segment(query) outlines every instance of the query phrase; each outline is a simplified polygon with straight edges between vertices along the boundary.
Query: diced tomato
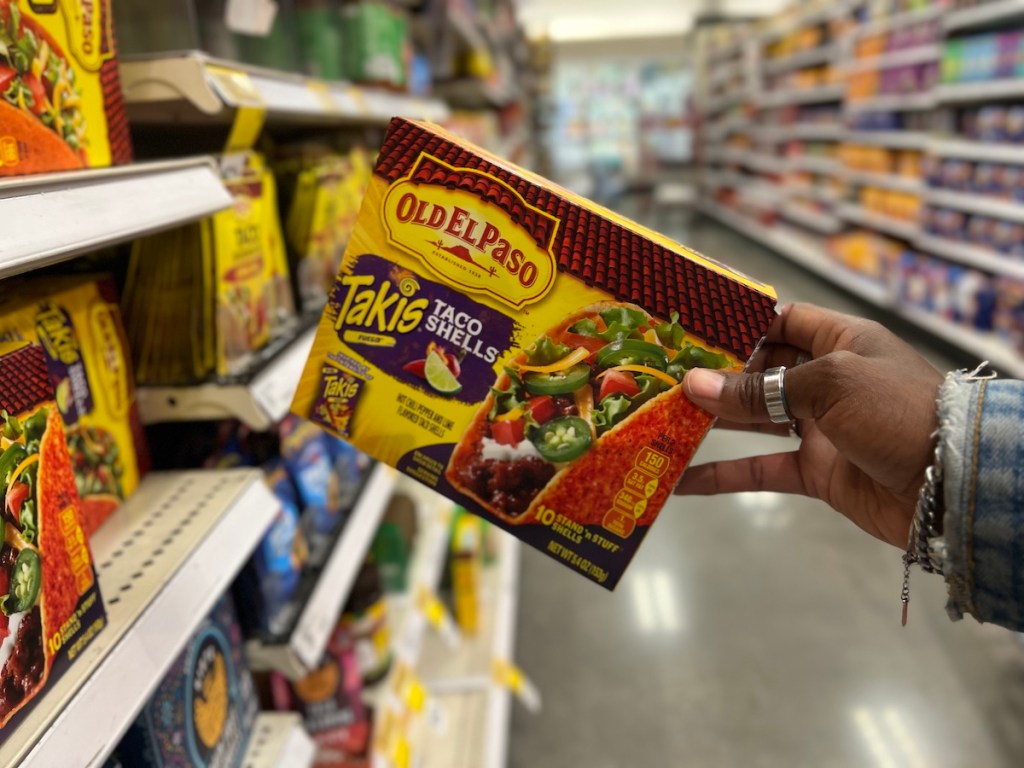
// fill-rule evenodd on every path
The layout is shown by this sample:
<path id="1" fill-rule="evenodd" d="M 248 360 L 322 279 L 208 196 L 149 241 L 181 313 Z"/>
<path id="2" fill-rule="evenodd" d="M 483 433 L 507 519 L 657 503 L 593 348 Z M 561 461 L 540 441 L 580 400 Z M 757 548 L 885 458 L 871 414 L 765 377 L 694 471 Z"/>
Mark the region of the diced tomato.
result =
<path id="1" fill-rule="evenodd" d="M 5 502 L 8 509 L 14 518 L 20 523 L 20 511 L 23 503 L 29 494 L 29 487 L 26 483 L 16 482 L 8 489 Z"/>
<path id="2" fill-rule="evenodd" d="M 447 366 L 455 378 L 459 378 L 461 374 L 461 366 L 457 357 L 451 353 L 445 353 L 445 359 Z"/>
<path id="3" fill-rule="evenodd" d="M 555 405 L 551 394 L 530 398 L 526 406 L 533 418 L 538 424 L 542 424 L 548 421 L 555 415 L 556 411 Z"/>
<path id="4" fill-rule="evenodd" d="M 420 378 L 425 378 L 425 369 L 426 359 L 425 359 L 415 360 L 410 362 L 403 366 L 403 370 L 407 371 Z"/>
<path id="5" fill-rule="evenodd" d="M 10 67 L 0 66 L 0 92 L 6 91 L 12 81 L 16 75 L 16 70 Z"/>
<path id="6" fill-rule="evenodd" d="M 31 93 L 33 98 L 33 104 L 30 110 L 37 115 L 41 114 L 45 111 L 46 101 L 46 95 L 41 81 L 30 73 L 24 76 L 23 81 Z"/>
<path id="7" fill-rule="evenodd" d="M 601 338 L 581 335 L 566 331 L 562 336 L 561 343 L 565 344 L 573 348 L 583 347 L 594 353 L 606 346 L 608 342 Z"/>
<path id="8" fill-rule="evenodd" d="M 524 421 L 521 419 L 498 421 L 492 423 L 492 435 L 495 441 L 500 444 L 514 446 L 521 442 L 524 437 Z"/>
<path id="9" fill-rule="evenodd" d="M 599 401 L 610 395 L 617 393 L 622 393 L 629 397 L 639 394 L 640 388 L 632 374 L 621 371 L 608 371 L 602 378 L 599 393 Z"/>

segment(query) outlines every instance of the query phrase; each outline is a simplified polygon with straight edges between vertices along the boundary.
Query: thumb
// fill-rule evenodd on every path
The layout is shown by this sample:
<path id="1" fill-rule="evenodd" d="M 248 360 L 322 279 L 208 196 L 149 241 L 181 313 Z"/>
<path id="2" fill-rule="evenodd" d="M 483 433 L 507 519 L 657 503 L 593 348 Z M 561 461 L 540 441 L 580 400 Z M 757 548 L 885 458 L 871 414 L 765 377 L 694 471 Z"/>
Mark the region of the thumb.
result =
<path id="1" fill-rule="evenodd" d="M 684 392 L 692 402 L 716 416 L 732 422 L 742 423 L 770 422 L 764 401 L 763 376 L 759 373 L 736 373 L 700 368 L 694 368 L 687 372 L 683 380 Z"/>

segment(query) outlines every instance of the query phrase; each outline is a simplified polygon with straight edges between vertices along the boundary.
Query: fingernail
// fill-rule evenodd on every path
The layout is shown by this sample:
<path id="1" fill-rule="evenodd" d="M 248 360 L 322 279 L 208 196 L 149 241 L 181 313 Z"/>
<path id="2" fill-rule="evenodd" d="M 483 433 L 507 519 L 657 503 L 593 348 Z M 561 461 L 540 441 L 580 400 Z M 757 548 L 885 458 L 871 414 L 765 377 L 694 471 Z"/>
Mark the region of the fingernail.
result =
<path id="1" fill-rule="evenodd" d="M 709 401 L 719 401 L 725 385 L 725 377 L 721 374 L 710 369 L 695 368 L 687 373 L 684 379 L 684 387 L 686 392 L 691 398 Z"/>

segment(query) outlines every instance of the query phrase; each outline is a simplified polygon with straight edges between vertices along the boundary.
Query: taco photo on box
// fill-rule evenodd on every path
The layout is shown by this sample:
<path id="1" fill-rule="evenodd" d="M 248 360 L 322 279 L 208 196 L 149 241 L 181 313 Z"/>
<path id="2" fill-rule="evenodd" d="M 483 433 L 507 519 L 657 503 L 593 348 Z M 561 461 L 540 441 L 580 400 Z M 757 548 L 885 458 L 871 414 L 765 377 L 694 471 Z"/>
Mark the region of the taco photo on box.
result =
<path id="1" fill-rule="evenodd" d="M 0 357 L 0 493 L 2 497 L 3 534 L 0 549 L 0 728 L 5 728 L 11 719 L 26 706 L 67 663 L 67 647 L 81 648 L 105 624 L 91 560 L 83 529 L 80 504 L 63 426 L 49 384 L 42 350 L 37 346 L 25 346 Z"/>

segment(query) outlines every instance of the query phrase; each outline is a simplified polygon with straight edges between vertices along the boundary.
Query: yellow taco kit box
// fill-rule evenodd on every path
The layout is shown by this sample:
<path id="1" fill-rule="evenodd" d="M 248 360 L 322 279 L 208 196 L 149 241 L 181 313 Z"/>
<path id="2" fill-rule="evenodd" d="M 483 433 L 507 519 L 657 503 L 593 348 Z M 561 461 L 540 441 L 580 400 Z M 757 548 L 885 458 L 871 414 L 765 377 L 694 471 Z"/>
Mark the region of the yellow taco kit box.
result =
<path id="1" fill-rule="evenodd" d="M 77 491 L 60 412 L 57 407 L 44 354 L 40 346 L 0 343 L 0 504 L 3 520 L 0 530 L 0 744 L 14 730 L 48 685 L 56 681 L 107 623 L 83 526 L 80 498 Z"/>
<path id="2" fill-rule="evenodd" d="M 131 161 L 132 152 L 129 130 L 120 84 L 110 0 L 0 0 L 0 177 L 121 164 Z"/>
<path id="3" fill-rule="evenodd" d="M 686 370 L 697 366 L 741 370 L 763 338 L 776 312 L 774 290 L 424 123 L 395 118 L 389 129 L 293 403 L 292 409 L 611 590 L 615 585 L 713 421 L 688 401 L 679 385 Z"/>

